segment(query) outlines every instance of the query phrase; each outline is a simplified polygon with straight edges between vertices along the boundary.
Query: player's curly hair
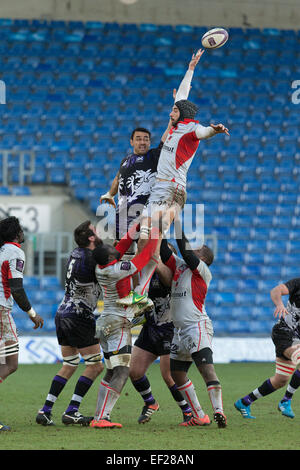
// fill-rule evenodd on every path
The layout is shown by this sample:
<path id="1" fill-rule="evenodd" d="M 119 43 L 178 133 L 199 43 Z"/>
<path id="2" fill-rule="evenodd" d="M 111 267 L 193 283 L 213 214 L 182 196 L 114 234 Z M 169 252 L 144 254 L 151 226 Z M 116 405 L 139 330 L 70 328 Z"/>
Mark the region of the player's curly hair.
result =
<path id="1" fill-rule="evenodd" d="M 23 230 L 21 226 L 18 218 L 14 216 L 10 216 L 0 221 L 0 247 L 4 245 L 3 244 L 7 242 L 11 242 L 15 241 Z"/>

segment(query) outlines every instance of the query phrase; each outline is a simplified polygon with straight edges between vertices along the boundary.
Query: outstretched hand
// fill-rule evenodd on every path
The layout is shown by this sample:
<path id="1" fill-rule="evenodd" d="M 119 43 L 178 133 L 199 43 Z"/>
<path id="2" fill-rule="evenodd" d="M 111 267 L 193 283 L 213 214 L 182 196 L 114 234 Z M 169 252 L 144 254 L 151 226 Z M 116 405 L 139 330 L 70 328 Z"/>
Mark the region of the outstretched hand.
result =
<path id="1" fill-rule="evenodd" d="M 216 133 L 225 133 L 230 136 L 229 131 L 223 124 L 213 125 L 215 124 L 210 124 L 210 126 L 214 129 Z"/>
<path id="2" fill-rule="evenodd" d="M 108 191 L 107 193 L 101 196 L 100 199 L 100 204 L 102 204 L 102 202 L 107 203 L 115 208 L 116 208 L 116 204 L 115 203 L 114 198 Z"/>
<path id="3" fill-rule="evenodd" d="M 204 52 L 204 49 L 199 49 L 197 52 L 192 55 L 192 58 L 189 64 L 189 70 L 194 70 L 199 61 L 202 56 Z"/>

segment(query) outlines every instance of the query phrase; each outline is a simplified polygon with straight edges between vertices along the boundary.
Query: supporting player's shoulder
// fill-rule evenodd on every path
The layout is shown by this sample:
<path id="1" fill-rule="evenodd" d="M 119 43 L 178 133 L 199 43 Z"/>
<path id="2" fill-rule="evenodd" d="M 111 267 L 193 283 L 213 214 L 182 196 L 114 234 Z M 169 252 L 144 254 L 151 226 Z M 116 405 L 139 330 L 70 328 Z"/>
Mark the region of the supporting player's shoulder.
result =
<path id="1" fill-rule="evenodd" d="M 199 263 L 195 271 L 197 271 L 208 286 L 211 281 L 212 279 L 212 275 L 210 270 L 206 263 L 200 259 L 199 258 Z"/>

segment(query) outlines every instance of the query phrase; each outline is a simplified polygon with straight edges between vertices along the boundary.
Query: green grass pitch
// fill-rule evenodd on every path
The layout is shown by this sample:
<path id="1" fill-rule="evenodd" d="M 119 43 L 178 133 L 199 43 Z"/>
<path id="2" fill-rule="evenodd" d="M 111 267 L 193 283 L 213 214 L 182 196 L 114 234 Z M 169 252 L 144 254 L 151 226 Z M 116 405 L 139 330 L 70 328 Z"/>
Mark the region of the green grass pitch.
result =
<path id="1" fill-rule="evenodd" d="M 234 401 L 253 390 L 274 373 L 274 365 L 270 363 L 233 363 L 231 364 L 216 364 L 216 371 L 223 388 L 224 409 L 228 419 L 228 428 L 219 430 L 215 423 L 205 427 L 182 428 L 177 425 L 181 422 L 181 412 L 175 403 L 161 378 L 158 364 L 153 364 L 148 373 L 154 395 L 160 404 L 160 411 L 147 423 L 139 426 L 137 419 L 144 403 L 128 381 L 113 411 L 112 419 L 123 424 L 123 429 L 96 429 L 77 426 L 66 426 L 61 423 L 61 416 L 68 404 L 74 389 L 75 383 L 85 367 L 81 364 L 66 386 L 53 408 L 53 418 L 56 425 L 51 427 L 42 427 L 34 422 L 38 410 L 43 404 L 53 377 L 59 369 L 60 365 L 20 365 L 18 370 L 0 386 L 0 421 L 11 426 L 13 431 L 0 433 L 0 450 L 186 450 L 292 450 L 299 449 L 300 439 L 299 427 L 300 417 L 300 392 L 296 393 L 293 400 L 293 409 L 296 415 L 294 419 L 284 418 L 277 409 L 277 405 L 283 394 L 283 389 L 257 401 L 252 407 L 252 413 L 257 420 L 244 420 L 233 406 Z M 203 380 L 193 365 L 189 374 L 196 388 L 200 402 L 205 411 L 212 417 L 212 409 Z M 93 416 L 95 408 L 99 377 L 83 400 L 80 410 L 83 414 Z"/>

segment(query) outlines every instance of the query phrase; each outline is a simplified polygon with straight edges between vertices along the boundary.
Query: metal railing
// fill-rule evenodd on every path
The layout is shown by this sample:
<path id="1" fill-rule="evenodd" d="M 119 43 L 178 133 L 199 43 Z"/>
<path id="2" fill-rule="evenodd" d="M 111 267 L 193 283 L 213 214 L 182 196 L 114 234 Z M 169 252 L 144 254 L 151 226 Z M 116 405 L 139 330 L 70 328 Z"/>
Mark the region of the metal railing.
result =
<path id="1" fill-rule="evenodd" d="M 10 183 L 10 172 L 13 168 L 11 167 L 9 163 L 12 157 L 19 157 L 18 168 L 18 185 L 23 187 L 27 176 L 31 177 L 35 171 L 35 152 L 31 150 L 25 150 L 13 149 L 9 150 L 5 149 L 0 149 L 0 155 L 2 155 L 2 182 L 3 186 L 8 186 Z M 30 155 L 29 168 L 26 168 L 26 155 Z"/>
<path id="2" fill-rule="evenodd" d="M 63 285 L 64 281 L 66 264 L 71 252 L 74 247 L 73 234 L 66 232 L 58 232 L 54 233 L 49 233 L 27 234 L 24 249 L 26 256 L 26 269 L 25 274 L 29 276 L 36 276 L 41 277 L 49 275 L 56 276 Z"/>

